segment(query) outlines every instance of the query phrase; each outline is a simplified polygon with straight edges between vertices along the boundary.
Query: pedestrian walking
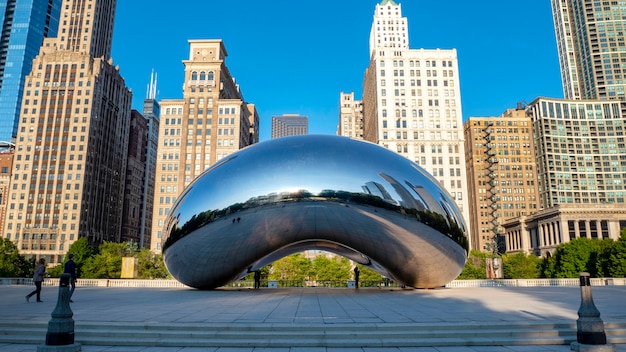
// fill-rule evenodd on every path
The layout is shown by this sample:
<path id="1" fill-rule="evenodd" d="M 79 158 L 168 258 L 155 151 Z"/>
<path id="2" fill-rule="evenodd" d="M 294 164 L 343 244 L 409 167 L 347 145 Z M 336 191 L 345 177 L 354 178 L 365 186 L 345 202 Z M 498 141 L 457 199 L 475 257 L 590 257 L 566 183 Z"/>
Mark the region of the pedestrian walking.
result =
<path id="1" fill-rule="evenodd" d="M 356 287 L 358 290 L 359 284 L 359 276 L 360 272 L 357 266 L 355 266 L 354 269 L 355 289 Z"/>
<path id="2" fill-rule="evenodd" d="M 35 269 L 33 276 L 33 281 L 36 287 L 35 290 L 30 293 L 25 297 L 28 303 L 31 296 L 36 295 L 37 302 L 43 302 L 41 299 L 41 292 L 42 284 L 44 280 L 44 275 L 48 274 L 46 271 L 45 260 L 44 258 L 40 258 L 38 266 Z"/>
<path id="3" fill-rule="evenodd" d="M 74 261 L 74 254 L 69 254 L 68 256 L 69 260 L 66 263 L 64 267 L 64 273 L 70 274 L 70 283 L 71 287 L 69 293 L 69 302 L 73 302 L 73 300 L 71 299 L 76 287 L 76 265 Z"/>

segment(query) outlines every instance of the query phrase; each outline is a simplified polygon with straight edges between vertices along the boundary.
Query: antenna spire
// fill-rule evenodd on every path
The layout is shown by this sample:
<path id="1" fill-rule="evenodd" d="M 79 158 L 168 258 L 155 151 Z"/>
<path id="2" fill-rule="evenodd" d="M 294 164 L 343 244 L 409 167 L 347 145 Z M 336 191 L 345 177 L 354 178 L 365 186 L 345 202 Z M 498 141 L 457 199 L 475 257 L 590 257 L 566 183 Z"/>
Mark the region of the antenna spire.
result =
<path id="1" fill-rule="evenodd" d="M 147 99 L 151 99 L 155 100 L 157 95 L 157 86 L 158 74 L 154 73 L 154 68 L 151 73 L 150 83 L 147 88 L 147 92 L 146 93 Z"/>

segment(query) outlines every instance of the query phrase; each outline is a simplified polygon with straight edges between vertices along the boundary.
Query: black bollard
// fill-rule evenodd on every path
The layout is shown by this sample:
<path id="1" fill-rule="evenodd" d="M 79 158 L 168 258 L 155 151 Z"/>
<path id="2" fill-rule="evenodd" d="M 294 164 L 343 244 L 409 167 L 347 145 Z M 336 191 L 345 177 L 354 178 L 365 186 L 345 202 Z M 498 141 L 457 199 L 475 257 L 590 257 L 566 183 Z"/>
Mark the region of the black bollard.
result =
<path id="1" fill-rule="evenodd" d="M 74 326 L 73 313 L 69 304 L 69 288 L 70 274 L 65 273 L 61 275 L 57 305 L 51 314 L 52 318 L 49 322 L 45 345 L 38 347 L 38 352 L 47 351 L 81 351 L 80 344 L 74 344 Z"/>
<path id="2" fill-rule="evenodd" d="M 571 344 L 571 349 L 577 351 L 614 351 L 614 346 L 607 345 L 607 340 L 603 322 L 600 317 L 600 313 L 593 301 L 590 280 L 590 274 L 586 272 L 580 272 L 581 304 L 578 313 L 579 318 L 577 321 L 577 342 Z"/>

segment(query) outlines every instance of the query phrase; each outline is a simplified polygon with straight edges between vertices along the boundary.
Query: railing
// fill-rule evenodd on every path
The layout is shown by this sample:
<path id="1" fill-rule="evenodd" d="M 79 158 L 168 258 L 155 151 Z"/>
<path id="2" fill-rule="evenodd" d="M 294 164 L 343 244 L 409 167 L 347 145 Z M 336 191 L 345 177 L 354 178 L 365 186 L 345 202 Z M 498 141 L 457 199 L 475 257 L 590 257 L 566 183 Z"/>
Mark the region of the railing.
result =
<path id="1" fill-rule="evenodd" d="M 469 287 L 544 287 L 548 286 L 557 287 L 572 287 L 580 285 L 579 278 L 565 278 L 561 279 L 507 279 L 485 280 L 455 280 L 444 286 L 454 288 Z M 175 280 L 159 279 L 150 280 L 130 279 L 77 279 L 77 286 L 84 287 L 115 287 L 120 288 L 124 287 L 133 288 L 145 287 L 160 288 L 187 287 L 187 286 Z M 302 287 L 347 288 L 349 280 L 310 281 L 294 280 L 276 280 L 277 287 L 293 288 Z M 393 288 L 400 287 L 397 282 L 391 281 L 363 280 L 359 282 L 359 287 L 366 288 Z M 591 286 L 626 286 L 626 278 L 591 278 Z M 0 285 L 33 285 L 33 278 L 0 278 Z M 254 288 L 254 280 L 238 280 L 223 287 L 232 288 Z M 48 278 L 44 281 L 43 286 L 58 286 L 58 278 Z M 266 280 L 261 280 L 261 287 L 268 287 L 270 283 Z"/>
<path id="2" fill-rule="evenodd" d="M 508 279 L 486 280 L 455 280 L 446 285 L 446 287 L 533 287 L 556 286 L 565 287 L 580 286 L 580 278 L 563 278 L 561 279 Z M 626 278 L 591 278 L 591 286 L 620 285 L 626 285 Z"/>
<path id="3" fill-rule="evenodd" d="M 185 287 L 187 286 L 175 280 L 160 279 L 150 280 L 128 279 L 78 279 L 76 285 L 80 287 L 127 287 L 131 288 L 146 287 L 164 288 L 181 287 Z M 32 278 L 0 278 L 0 285 L 33 285 L 33 281 Z M 56 286 L 60 283 L 58 278 L 48 278 L 43 281 L 43 286 Z"/>

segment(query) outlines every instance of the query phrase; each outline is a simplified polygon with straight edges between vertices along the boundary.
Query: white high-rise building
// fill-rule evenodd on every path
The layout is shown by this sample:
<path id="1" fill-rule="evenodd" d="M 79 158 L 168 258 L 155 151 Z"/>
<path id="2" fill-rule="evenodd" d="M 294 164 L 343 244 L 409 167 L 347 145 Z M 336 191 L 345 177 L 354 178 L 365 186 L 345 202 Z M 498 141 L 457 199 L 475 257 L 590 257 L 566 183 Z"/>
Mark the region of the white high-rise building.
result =
<path id="1" fill-rule="evenodd" d="M 456 49 L 446 50 L 409 49 L 408 20 L 402 16 L 401 5 L 391 0 L 384 0 L 376 6 L 370 37 L 370 63 L 365 75 L 363 94 L 363 138 L 392 150 L 417 163 L 439 180 L 457 202 L 469 230 L 469 219 L 461 102 L 458 65 Z"/>

